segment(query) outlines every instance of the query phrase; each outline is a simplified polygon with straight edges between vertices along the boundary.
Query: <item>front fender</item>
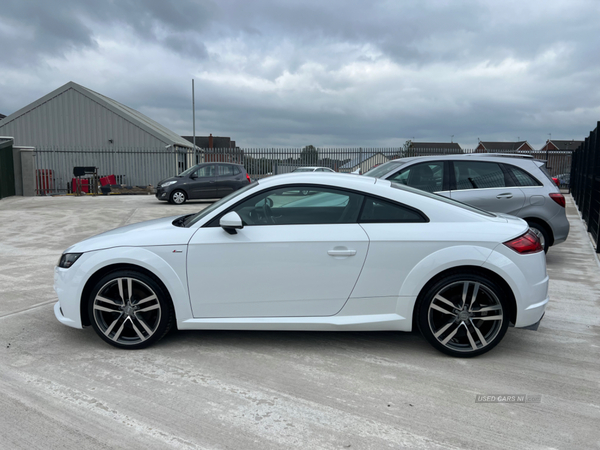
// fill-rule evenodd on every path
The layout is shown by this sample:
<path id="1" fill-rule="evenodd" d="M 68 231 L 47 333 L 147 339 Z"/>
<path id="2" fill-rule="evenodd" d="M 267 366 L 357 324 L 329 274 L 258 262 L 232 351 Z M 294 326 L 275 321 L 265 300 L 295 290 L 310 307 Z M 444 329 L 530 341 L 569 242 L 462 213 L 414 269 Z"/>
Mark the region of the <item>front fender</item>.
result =
<path id="1" fill-rule="evenodd" d="M 75 322 L 74 326 L 81 328 L 81 312 L 83 291 L 90 278 L 99 271 L 111 266 L 125 264 L 140 267 L 150 272 L 162 282 L 168 291 L 173 302 L 177 320 L 191 317 L 191 309 L 187 286 L 186 267 L 187 245 L 172 245 L 171 246 L 135 247 L 119 247 L 85 253 L 71 269 L 60 269 L 59 278 L 64 277 L 68 274 L 68 280 L 57 283 L 68 301 L 64 301 L 59 294 L 64 315 Z M 75 320 L 74 308 L 78 308 Z"/>

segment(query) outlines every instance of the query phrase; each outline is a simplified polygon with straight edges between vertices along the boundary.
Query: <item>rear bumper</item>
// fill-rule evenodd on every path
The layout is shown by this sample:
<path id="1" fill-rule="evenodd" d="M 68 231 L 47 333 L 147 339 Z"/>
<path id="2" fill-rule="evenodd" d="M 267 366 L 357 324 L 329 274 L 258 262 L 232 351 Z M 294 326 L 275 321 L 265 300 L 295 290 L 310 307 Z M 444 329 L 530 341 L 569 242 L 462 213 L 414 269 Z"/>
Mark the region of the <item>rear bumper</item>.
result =
<path id="1" fill-rule="evenodd" d="M 561 211 L 552 218 L 549 222 L 554 236 L 553 246 L 559 244 L 563 242 L 567 239 L 570 229 L 570 225 L 566 216 L 566 214 L 563 207 L 563 210 Z"/>
<path id="2" fill-rule="evenodd" d="M 525 327 L 520 327 L 523 329 L 531 330 L 533 331 L 537 331 L 540 324 L 543 318 L 545 313 L 544 313 L 540 319 L 536 323 Z"/>
<path id="3" fill-rule="evenodd" d="M 546 263 L 544 251 L 525 255 L 518 255 L 501 243 L 490 256 L 483 266 L 498 273 L 509 284 L 514 296 L 516 305 L 516 315 L 515 328 L 529 327 L 538 323 L 543 316 L 549 300 L 548 291 L 549 278 L 546 271 Z"/>

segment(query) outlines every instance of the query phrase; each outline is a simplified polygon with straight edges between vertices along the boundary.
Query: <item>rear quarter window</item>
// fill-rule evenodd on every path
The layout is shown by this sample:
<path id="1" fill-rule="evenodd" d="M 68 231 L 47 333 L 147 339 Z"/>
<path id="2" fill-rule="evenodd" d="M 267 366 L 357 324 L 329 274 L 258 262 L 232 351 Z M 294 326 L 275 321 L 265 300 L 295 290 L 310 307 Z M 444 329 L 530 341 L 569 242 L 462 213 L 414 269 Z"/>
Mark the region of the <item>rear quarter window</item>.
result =
<path id="1" fill-rule="evenodd" d="M 541 186 L 542 184 L 541 182 L 524 170 L 520 168 L 513 166 L 509 165 L 505 165 L 506 170 L 509 171 L 515 180 L 518 186 L 526 187 L 527 186 Z"/>
<path id="2" fill-rule="evenodd" d="M 420 223 L 429 221 L 423 213 L 407 206 L 401 205 L 388 201 L 373 197 L 367 196 L 364 201 L 363 207 L 359 218 L 359 222 L 364 223 Z"/>

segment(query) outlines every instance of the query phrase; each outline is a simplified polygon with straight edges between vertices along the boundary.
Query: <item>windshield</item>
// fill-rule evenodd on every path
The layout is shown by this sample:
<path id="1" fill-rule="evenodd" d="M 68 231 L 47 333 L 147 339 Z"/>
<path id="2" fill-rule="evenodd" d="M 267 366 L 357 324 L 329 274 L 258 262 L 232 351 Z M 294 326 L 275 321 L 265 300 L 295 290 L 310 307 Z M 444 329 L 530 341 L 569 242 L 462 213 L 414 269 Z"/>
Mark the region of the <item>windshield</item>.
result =
<path id="1" fill-rule="evenodd" d="M 404 161 L 391 161 L 373 168 L 366 172 L 363 176 L 368 176 L 378 178 L 399 167 L 407 163 Z"/>
<path id="2" fill-rule="evenodd" d="M 256 181 L 230 194 L 195 214 L 187 218 L 183 224 L 184 227 L 189 227 L 221 206 L 232 199 L 240 195 L 250 189 L 258 185 L 258 181 Z"/>
<path id="3" fill-rule="evenodd" d="M 391 187 L 398 189 L 407 191 L 427 197 L 441 201 L 445 203 L 450 204 L 475 213 L 489 217 L 498 217 L 492 213 L 472 206 L 456 200 L 446 197 L 442 195 L 432 193 L 401 184 L 396 183 L 392 182 Z"/>
<path id="4" fill-rule="evenodd" d="M 189 175 L 194 172 L 198 169 L 198 166 L 194 166 L 180 173 L 177 177 L 184 177 Z"/>

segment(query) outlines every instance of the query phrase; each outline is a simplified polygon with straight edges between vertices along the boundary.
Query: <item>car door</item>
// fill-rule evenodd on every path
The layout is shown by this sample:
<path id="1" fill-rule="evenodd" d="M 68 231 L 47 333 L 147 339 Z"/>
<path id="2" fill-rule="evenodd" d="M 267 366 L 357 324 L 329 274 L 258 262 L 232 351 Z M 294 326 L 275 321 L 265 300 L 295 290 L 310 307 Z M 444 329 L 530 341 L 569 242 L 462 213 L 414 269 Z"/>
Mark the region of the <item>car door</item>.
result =
<path id="1" fill-rule="evenodd" d="M 515 183 L 511 175 L 498 163 L 494 162 L 471 160 L 452 160 L 454 180 L 450 195 L 454 199 L 488 211 L 515 215 L 524 206 L 525 195 Z"/>
<path id="2" fill-rule="evenodd" d="M 187 264 L 188 280 L 192 309 L 195 317 L 298 317 L 334 315 L 341 309 L 349 297 L 357 280 L 366 257 L 368 248 L 368 237 L 356 221 L 363 195 L 335 189 L 299 185 L 262 192 L 230 209 L 239 213 L 245 226 L 234 234 L 229 234 L 218 225 L 218 218 L 198 230 L 189 242 Z M 307 198 L 298 193 L 305 188 L 314 193 Z"/>
<path id="3" fill-rule="evenodd" d="M 190 175 L 190 178 L 188 192 L 189 197 L 193 199 L 215 198 L 217 197 L 216 174 L 216 164 L 208 164 L 200 167 L 197 171 Z"/>
<path id="4" fill-rule="evenodd" d="M 427 161 L 408 165 L 403 165 L 401 169 L 386 177 L 387 180 L 400 184 L 406 185 L 429 192 L 436 193 L 450 197 L 449 187 L 447 161 Z"/>
<path id="5" fill-rule="evenodd" d="M 242 182 L 246 180 L 241 171 L 238 167 L 231 164 L 217 164 L 216 179 L 217 197 L 224 197 L 242 186 Z"/>

